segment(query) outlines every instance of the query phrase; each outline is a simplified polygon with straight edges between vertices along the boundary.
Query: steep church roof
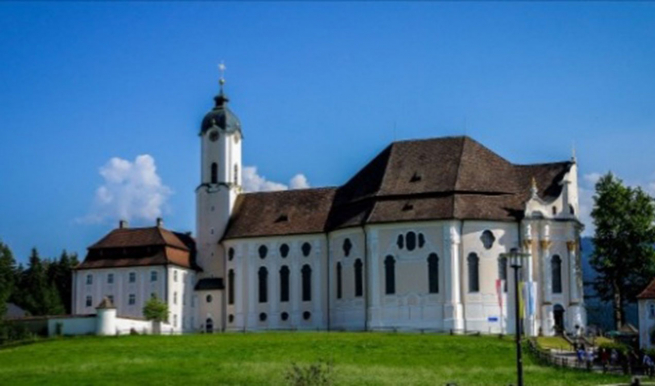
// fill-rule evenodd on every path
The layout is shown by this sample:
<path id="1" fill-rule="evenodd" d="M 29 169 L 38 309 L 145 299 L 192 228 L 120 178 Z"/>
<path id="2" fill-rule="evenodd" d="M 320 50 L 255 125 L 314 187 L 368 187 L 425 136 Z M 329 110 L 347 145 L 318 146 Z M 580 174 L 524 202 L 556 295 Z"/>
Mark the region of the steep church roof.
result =
<path id="1" fill-rule="evenodd" d="M 531 178 L 535 178 L 541 198 L 556 197 L 561 193 L 561 180 L 571 166 L 571 162 L 525 165 L 514 165 L 471 138 L 464 136 L 394 142 L 380 153 L 340 188 L 311 189 L 295 191 L 249 193 L 240 196 L 224 238 L 228 239 L 248 237 L 306 233 L 316 233 L 365 224 L 410 221 L 453 219 L 515 221 L 522 218 L 525 203 L 530 195 Z M 301 215 L 289 217 L 281 224 L 276 222 L 278 217 L 297 210 Z"/>
<path id="2" fill-rule="evenodd" d="M 88 248 L 87 257 L 76 269 L 88 269 L 118 267 L 164 265 L 173 264 L 181 267 L 197 269 L 195 262 L 195 240 L 189 235 L 170 231 L 160 226 L 140 228 L 122 228 L 114 229 L 100 240 Z"/>

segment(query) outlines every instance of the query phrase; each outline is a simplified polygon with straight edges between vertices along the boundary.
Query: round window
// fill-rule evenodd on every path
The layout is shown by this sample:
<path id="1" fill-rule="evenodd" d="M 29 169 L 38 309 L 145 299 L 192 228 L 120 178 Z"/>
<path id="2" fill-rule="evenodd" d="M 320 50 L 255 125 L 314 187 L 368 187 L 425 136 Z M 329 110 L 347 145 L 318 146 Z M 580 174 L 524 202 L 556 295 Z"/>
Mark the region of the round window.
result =
<path id="1" fill-rule="evenodd" d="M 304 313 L 303 311 L 303 319 L 305 320 L 309 320 L 311 317 L 311 313 L 309 311 L 305 311 Z"/>
<path id="2" fill-rule="evenodd" d="M 289 314 L 286 312 L 282 312 L 281 317 L 281 318 L 283 321 L 287 321 L 289 317 Z"/>
<path id="3" fill-rule="evenodd" d="M 309 256 L 309 255 L 311 251 L 311 245 L 307 242 L 305 242 L 302 246 L 302 252 L 305 257 Z"/>
<path id="4" fill-rule="evenodd" d="M 207 303 L 211 303 L 213 299 L 212 295 L 207 295 L 206 297 L 206 301 Z"/>
<path id="5" fill-rule="evenodd" d="M 261 259 L 264 259 L 267 255 L 268 250 L 266 246 L 265 245 L 261 245 L 258 250 L 259 255 Z"/>
<path id="6" fill-rule="evenodd" d="M 286 258 L 288 255 L 290 250 L 288 245 L 286 244 L 282 244 L 280 248 L 280 254 L 282 258 Z"/>
<path id="7" fill-rule="evenodd" d="M 266 321 L 267 317 L 267 314 L 265 313 L 260 313 L 259 316 L 259 320 L 262 322 Z"/>

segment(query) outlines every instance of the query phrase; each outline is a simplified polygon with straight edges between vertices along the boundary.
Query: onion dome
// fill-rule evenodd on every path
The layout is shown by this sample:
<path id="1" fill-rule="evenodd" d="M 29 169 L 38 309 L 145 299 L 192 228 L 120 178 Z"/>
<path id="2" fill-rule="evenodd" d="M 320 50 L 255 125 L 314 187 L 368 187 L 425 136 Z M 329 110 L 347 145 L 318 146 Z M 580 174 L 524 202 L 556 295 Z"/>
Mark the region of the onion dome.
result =
<path id="1" fill-rule="evenodd" d="M 225 81 L 222 75 L 219 81 L 220 87 L 220 93 L 214 98 L 215 102 L 215 107 L 205 115 L 201 125 L 201 134 L 203 134 L 212 127 L 217 127 L 224 132 L 231 133 L 237 131 L 241 133 L 241 124 L 239 118 L 226 106 L 230 99 L 224 94 L 223 87 Z M 222 72 L 226 69 L 222 62 L 219 68 Z"/>

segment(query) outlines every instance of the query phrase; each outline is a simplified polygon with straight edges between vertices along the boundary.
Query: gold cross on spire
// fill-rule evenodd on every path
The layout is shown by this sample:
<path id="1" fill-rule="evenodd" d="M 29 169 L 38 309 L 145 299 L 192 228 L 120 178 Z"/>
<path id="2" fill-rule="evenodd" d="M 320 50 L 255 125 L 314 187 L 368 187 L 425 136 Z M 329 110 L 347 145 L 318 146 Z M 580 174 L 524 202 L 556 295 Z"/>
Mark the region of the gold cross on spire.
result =
<path id="1" fill-rule="evenodd" d="M 218 68 L 220 72 L 219 84 L 221 85 L 221 89 L 225 82 L 224 75 L 226 68 L 226 67 L 223 61 L 221 61 L 221 62 L 218 66 Z"/>

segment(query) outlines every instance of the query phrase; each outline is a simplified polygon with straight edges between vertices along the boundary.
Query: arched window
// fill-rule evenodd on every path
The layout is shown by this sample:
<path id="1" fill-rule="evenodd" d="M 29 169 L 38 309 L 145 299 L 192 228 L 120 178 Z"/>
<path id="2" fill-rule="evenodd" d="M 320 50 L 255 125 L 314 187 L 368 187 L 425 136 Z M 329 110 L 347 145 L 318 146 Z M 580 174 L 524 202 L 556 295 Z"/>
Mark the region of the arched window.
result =
<path id="1" fill-rule="evenodd" d="M 436 253 L 431 253 L 427 259 L 428 263 L 429 288 L 429 293 L 439 293 L 439 259 Z"/>
<path id="2" fill-rule="evenodd" d="M 239 177 L 238 172 L 239 172 L 237 163 L 236 165 L 235 163 L 234 168 L 234 178 L 233 178 L 235 186 L 236 185 L 238 185 L 239 181 Z"/>
<path id="3" fill-rule="evenodd" d="M 282 258 L 286 258 L 287 257 L 290 250 L 289 246 L 286 243 L 281 245 L 279 250 Z"/>
<path id="4" fill-rule="evenodd" d="M 266 246 L 265 245 L 261 245 L 258 250 L 258 253 L 261 259 L 264 259 L 267 255 L 268 250 Z"/>
<path id="5" fill-rule="evenodd" d="M 301 270 L 302 276 L 302 301 L 311 301 L 311 275 L 312 271 L 311 267 L 306 263 Z"/>
<path id="6" fill-rule="evenodd" d="M 469 292 L 479 292 L 479 256 L 475 253 L 470 253 L 467 258 L 468 264 L 468 288 Z"/>
<path id="7" fill-rule="evenodd" d="M 228 273 L 228 304 L 232 305 L 234 302 L 235 277 L 234 270 L 230 269 Z"/>
<path id="8" fill-rule="evenodd" d="M 218 181 L 218 166 L 215 162 L 211 164 L 211 182 L 212 184 L 216 184 Z"/>
<path id="9" fill-rule="evenodd" d="M 575 210 L 572 204 L 571 206 L 569 203 L 569 211 L 571 215 L 575 215 Z"/>
<path id="10" fill-rule="evenodd" d="M 341 299 L 342 297 L 342 266 L 340 262 L 338 262 L 336 267 L 337 283 L 337 299 Z"/>
<path id="11" fill-rule="evenodd" d="M 268 276 L 268 272 L 266 268 L 265 267 L 261 267 L 258 272 L 258 279 L 259 283 L 258 287 L 259 303 L 263 303 L 267 302 L 267 290 Z"/>
<path id="12" fill-rule="evenodd" d="M 289 302 L 289 280 L 290 270 L 286 265 L 281 267 L 280 272 L 280 302 Z"/>
<path id="13" fill-rule="evenodd" d="M 385 259 L 385 294 L 395 294 L 395 260 L 392 255 L 388 255 Z"/>
<path id="14" fill-rule="evenodd" d="M 397 240 L 397 245 L 399 249 L 403 249 L 404 247 L 404 236 L 401 234 L 402 235 L 398 235 Z"/>
<path id="15" fill-rule="evenodd" d="M 413 251 L 416 247 L 416 234 L 413 232 L 408 232 L 406 235 L 406 244 L 407 248 L 409 251 Z"/>
<path id="16" fill-rule="evenodd" d="M 344 256 L 348 257 L 352 248 L 352 244 L 349 238 L 346 238 L 344 241 L 343 246 Z"/>
<path id="17" fill-rule="evenodd" d="M 552 208 L 552 214 L 555 215 L 557 214 L 557 208 L 558 207 L 554 206 Z"/>
<path id="18" fill-rule="evenodd" d="M 232 261 L 234 257 L 235 253 L 235 252 L 234 248 L 229 248 L 228 251 L 228 257 L 229 261 Z"/>
<path id="19" fill-rule="evenodd" d="M 355 297 L 359 297 L 363 296 L 363 265 L 361 259 L 356 259 L 354 266 L 355 270 Z"/>
<path id="20" fill-rule="evenodd" d="M 552 259 L 552 289 L 553 293 L 562 293 L 561 266 L 562 262 L 559 255 L 554 255 Z"/>
<path id="21" fill-rule="evenodd" d="M 303 255 L 306 257 L 309 256 L 309 255 L 311 251 L 311 246 L 308 242 L 304 242 L 306 243 L 303 243 L 302 247 L 301 247 Z"/>
<path id="22" fill-rule="evenodd" d="M 501 281 L 503 281 L 504 291 L 505 292 L 507 292 L 507 267 L 508 261 L 506 257 L 502 257 L 498 259 L 498 276 Z"/>
<path id="23" fill-rule="evenodd" d="M 418 238 L 418 244 L 419 248 L 423 248 L 423 247 L 425 244 L 425 238 L 423 234 L 421 233 L 419 233 Z"/>

